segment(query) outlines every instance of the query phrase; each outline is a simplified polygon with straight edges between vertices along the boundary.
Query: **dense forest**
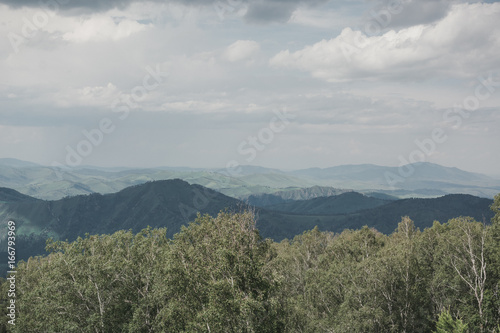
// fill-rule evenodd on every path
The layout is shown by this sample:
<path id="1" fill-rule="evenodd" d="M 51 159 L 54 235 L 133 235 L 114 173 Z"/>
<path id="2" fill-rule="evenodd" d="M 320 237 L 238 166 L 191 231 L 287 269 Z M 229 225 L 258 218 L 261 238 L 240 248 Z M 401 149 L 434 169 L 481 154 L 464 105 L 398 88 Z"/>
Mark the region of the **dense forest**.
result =
<path id="1" fill-rule="evenodd" d="M 136 235 L 130 231 L 119 231 L 111 235 L 88 235 L 73 242 L 47 241 L 48 256 L 31 258 L 18 264 L 16 279 L 16 326 L 7 324 L 7 292 L 10 284 L 3 280 L 1 285 L 2 311 L 0 331 L 7 329 L 16 332 L 324 332 L 500 332 L 500 195 L 496 195 L 492 208 L 495 215 L 490 225 L 467 217 L 458 217 L 420 231 L 409 217 L 403 217 L 396 230 L 388 236 L 368 227 L 336 233 L 320 231 L 316 228 L 294 238 L 277 243 L 259 236 L 253 211 L 221 212 L 218 216 L 200 215 L 170 240 L 165 229 L 146 228 Z"/>

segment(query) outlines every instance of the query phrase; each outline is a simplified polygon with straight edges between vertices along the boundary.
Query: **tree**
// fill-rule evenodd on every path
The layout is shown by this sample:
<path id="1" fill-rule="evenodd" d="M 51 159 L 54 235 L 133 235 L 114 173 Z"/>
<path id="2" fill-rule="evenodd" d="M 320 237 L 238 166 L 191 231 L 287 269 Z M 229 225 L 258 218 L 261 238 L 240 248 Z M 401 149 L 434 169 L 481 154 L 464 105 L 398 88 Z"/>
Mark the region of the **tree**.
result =
<path id="1" fill-rule="evenodd" d="M 364 227 L 358 231 L 346 230 L 339 235 L 327 250 L 323 260 L 329 262 L 328 269 L 328 278 L 324 280 L 324 287 L 332 297 L 328 305 L 333 311 L 326 319 L 327 331 L 354 332 L 383 331 L 387 325 L 387 317 L 383 310 L 382 303 L 383 299 L 380 294 L 379 277 L 377 276 L 378 270 L 376 263 L 378 254 L 385 245 L 388 237 L 368 227 Z"/>
<path id="2" fill-rule="evenodd" d="M 158 314 L 156 330 L 174 332 L 183 331 L 212 332 L 281 332 L 283 325 L 279 310 L 279 305 L 274 297 L 276 285 L 271 272 L 265 270 L 265 266 L 272 256 L 270 242 L 261 239 L 255 227 L 255 218 L 252 212 L 232 214 L 222 212 L 217 217 L 201 216 L 175 236 L 171 246 L 168 265 L 165 269 L 165 277 L 163 282 L 158 282 L 164 301 Z"/>
<path id="3" fill-rule="evenodd" d="M 162 262 L 156 258 L 161 257 L 161 253 L 166 243 L 166 229 L 147 229 L 134 236 L 131 232 L 119 231 L 112 235 L 94 236 L 87 236 L 70 243 L 59 241 L 48 241 L 47 250 L 51 252 L 47 257 L 35 257 L 19 264 L 17 281 L 19 314 L 15 332 L 96 332 L 127 331 L 130 319 L 140 313 L 150 290 L 150 275 L 157 271 L 156 265 Z M 150 324 L 150 319 L 145 313 L 141 318 L 142 326 Z M 133 332 L 147 331 L 147 327 L 139 327 L 135 326 Z"/>
<path id="4" fill-rule="evenodd" d="M 439 259 L 435 263 L 435 272 L 434 282 L 440 285 L 436 289 L 442 288 L 441 293 L 448 292 L 444 295 L 446 302 L 439 303 L 437 309 L 449 308 L 456 313 L 460 312 L 464 319 L 474 327 L 478 327 L 480 332 L 484 332 L 489 319 L 485 311 L 485 302 L 487 294 L 487 276 L 488 260 L 486 249 L 487 228 L 484 224 L 467 217 L 462 217 L 449 220 L 445 225 L 434 225 L 436 231 L 435 235 L 438 243 L 435 250 Z"/>
<path id="5" fill-rule="evenodd" d="M 500 331 L 500 194 L 496 195 L 493 203 L 490 208 L 495 214 L 491 221 L 492 222 L 491 226 L 487 229 L 487 237 L 485 247 L 486 257 L 488 258 L 489 264 L 487 268 L 487 273 L 488 279 L 487 284 L 487 288 L 489 292 L 486 297 L 487 310 L 491 325 L 496 326 L 499 333 Z"/>
<path id="6" fill-rule="evenodd" d="M 453 318 L 448 310 L 443 310 L 439 316 L 436 326 L 436 331 L 433 333 L 467 333 L 467 324 L 464 324 L 461 319 L 453 319 Z"/>

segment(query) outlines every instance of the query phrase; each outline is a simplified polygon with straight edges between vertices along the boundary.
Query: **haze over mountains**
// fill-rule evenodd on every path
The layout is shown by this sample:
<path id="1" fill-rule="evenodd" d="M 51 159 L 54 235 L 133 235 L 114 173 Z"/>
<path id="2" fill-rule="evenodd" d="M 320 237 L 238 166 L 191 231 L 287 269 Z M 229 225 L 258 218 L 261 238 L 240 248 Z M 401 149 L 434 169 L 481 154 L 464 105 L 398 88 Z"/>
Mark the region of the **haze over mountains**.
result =
<path id="1" fill-rule="evenodd" d="M 306 199 L 318 196 L 317 185 L 329 189 L 325 192 L 356 190 L 362 192 L 378 192 L 401 198 L 412 197 L 435 197 L 447 194 L 459 193 L 491 198 L 500 191 L 500 180 L 480 174 L 468 172 L 455 168 L 445 167 L 430 163 L 418 163 L 402 167 L 387 167 L 368 164 L 358 165 L 345 165 L 322 169 L 314 168 L 292 171 L 284 171 L 252 166 L 241 166 L 233 170 L 219 169 L 198 169 L 165 167 L 148 169 L 86 167 L 70 168 L 64 170 L 13 159 L 0 159 L 0 187 L 12 188 L 24 194 L 41 199 L 54 200 L 73 195 L 96 193 L 113 193 L 130 186 L 156 180 L 182 179 L 192 184 L 199 184 L 238 199 L 246 199 L 252 196 L 295 190 L 314 187 L 311 196 L 303 195 L 301 199 Z"/>

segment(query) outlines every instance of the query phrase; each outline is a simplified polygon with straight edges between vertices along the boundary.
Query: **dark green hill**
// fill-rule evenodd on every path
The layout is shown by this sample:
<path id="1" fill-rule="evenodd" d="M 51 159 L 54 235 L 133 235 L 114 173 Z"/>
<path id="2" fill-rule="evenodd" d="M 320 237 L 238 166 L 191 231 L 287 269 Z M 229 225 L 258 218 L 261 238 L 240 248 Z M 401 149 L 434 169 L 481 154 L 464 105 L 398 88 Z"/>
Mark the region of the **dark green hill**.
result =
<path id="1" fill-rule="evenodd" d="M 303 200 L 284 203 L 265 207 L 270 210 L 281 211 L 291 213 L 313 215 L 334 215 L 351 213 L 362 210 L 373 208 L 387 204 L 390 201 L 371 197 L 355 192 L 349 192 L 338 195 L 326 197 L 321 197 L 308 200 Z"/>
<path id="2" fill-rule="evenodd" d="M 21 200 L 0 203 L 0 255 L 6 258 L 5 247 L 6 222 L 13 219 L 16 223 L 16 256 L 18 260 L 25 259 L 32 255 L 44 254 L 45 242 L 48 237 L 71 241 L 86 234 L 110 234 L 123 229 L 137 232 L 149 226 L 154 227 L 167 227 L 169 238 L 178 232 L 182 225 L 186 225 L 196 217 L 196 213 L 215 215 L 220 211 L 225 209 L 236 210 L 241 209 L 239 201 L 198 185 L 191 185 L 181 180 L 168 180 L 147 183 L 127 188 L 117 193 L 104 195 L 99 194 L 81 195 L 54 201 L 46 201 L 27 197 Z M 9 194 L 15 198 L 15 191 L 1 191 Z"/>
<path id="3" fill-rule="evenodd" d="M 238 211 L 247 208 L 246 204 L 200 185 L 191 185 L 183 180 L 171 180 L 150 182 L 130 187 L 116 193 L 103 195 L 99 194 L 81 195 L 54 201 L 48 201 L 31 198 L 7 189 L 0 191 L 5 199 L 0 205 L 0 249 L 5 248 L 6 224 L 9 219 L 16 221 L 16 243 L 17 259 L 25 259 L 30 256 L 44 253 L 45 242 L 48 237 L 65 240 L 73 240 L 88 233 L 93 234 L 111 234 L 118 230 L 129 229 L 136 232 L 148 226 L 155 227 L 167 227 L 169 237 L 178 232 L 182 226 L 193 220 L 197 212 L 214 216 L 220 211 L 226 209 Z M 256 208 L 258 219 L 257 224 L 262 236 L 272 238 L 277 241 L 294 236 L 317 226 L 322 230 L 340 232 L 346 228 L 358 228 L 367 225 L 385 233 L 393 232 L 402 216 L 409 215 L 414 221 L 416 226 L 422 228 L 430 226 L 435 219 L 445 223 L 448 219 L 460 216 L 471 216 L 480 221 L 489 221 L 493 213 L 489 210 L 492 200 L 479 198 L 469 195 L 450 195 L 433 199 L 408 199 L 389 202 L 381 199 L 366 197 L 361 194 L 350 192 L 334 198 L 319 198 L 300 204 L 296 202 L 290 204 L 292 212 L 275 211 L 265 208 Z M 366 209 L 380 204 L 384 205 L 374 208 Z"/>
<path id="4" fill-rule="evenodd" d="M 296 235 L 318 226 L 320 230 L 326 230 L 340 233 L 345 229 L 359 229 L 366 225 L 386 234 L 392 233 L 397 227 L 403 216 L 409 216 L 414 222 L 416 227 L 423 229 L 431 226 L 435 220 L 443 223 L 453 218 L 461 216 L 470 216 L 479 221 L 489 223 L 494 214 L 489 208 L 493 200 L 476 197 L 469 195 L 456 194 L 458 195 L 447 195 L 439 198 L 421 199 L 404 199 L 390 202 L 381 206 L 352 213 L 332 215 L 304 215 L 266 210 L 259 210 L 259 219 L 257 225 L 262 235 L 273 238 L 278 241 L 285 238 L 292 238 Z"/>
<path id="5" fill-rule="evenodd" d="M 401 216 L 409 216 L 420 229 L 431 227 L 434 221 L 445 222 L 452 218 L 460 216 L 470 216 L 474 218 L 478 221 L 489 223 L 494 214 L 489 208 L 493 202 L 493 200 L 462 194 L 452 194 L 437 198 L 421 199 L 422 198 L 404 199 L 390 202 L 387 205 L 352 214 L 347 218 L 345 222 L 339 225 L 340 229 L 347 228 L 359 228 L 365 225 L 369 225 L 384 233 L 391 233 L 397 227 L 397 223 L 401 220 Z"/>
<path id="6" fill-rule="evenodd" d="M 31 197 L 18 192 L 12 189 L 8 188 L 0 187 L 0 202 L 15 202 L 27 200 L 35 200 L 35 199 Z"/>
<path id="7" fill-rule="evenodd" d="M 30 231 L 37 233 L 43 232 L 58 238 L 72 240 L 86 233 L 112 233 L 121 229 L 132 229 L 135 233 L 147 226 L 158 227 L 168 227 L 169 237 L 179 231 L 180 226 L 195 218 L 197 212 L 215 214 L 226 208 L 235 208 L 240 202 L 215 191 L 177 179 L 163 181 L 151 182 L 127 188 L 117 193 L 103 195 L 99 194 L 82 195 L 64 198 L 56 201 L 34 200 L 14 202 L 5 206 L 2 216 L 3 219 L 13 219 L 18 221 L 18 233 L 30 235 Z"/>
<path id="8" fill-rule="evenodd" d="M 313 186 L 306 188 L 292 188 L 283 190 L 270 194 L 266 193 L 251 195 L 243 199 L 244 201 L 253 206 L 264 207 L 300 200 L 308 200 L 313 198 L 333 196 L 352 191 L 350 190 L 324 186 Z"/>

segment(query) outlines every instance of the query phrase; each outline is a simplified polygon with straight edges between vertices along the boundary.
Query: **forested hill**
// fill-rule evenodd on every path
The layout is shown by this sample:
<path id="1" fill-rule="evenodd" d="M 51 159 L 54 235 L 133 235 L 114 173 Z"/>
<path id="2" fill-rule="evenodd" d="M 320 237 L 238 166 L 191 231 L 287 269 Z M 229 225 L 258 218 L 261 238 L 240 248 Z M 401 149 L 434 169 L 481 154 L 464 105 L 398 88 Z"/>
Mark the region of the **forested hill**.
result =
<path id="1" fill-rule="evenodd" d="M 167 227 L 169 237 L 179 231 L 181 225 L 186 224 L 195 218 L 197 212 L 206 213 L 213 215 L 224 209 L 237 209 L 239 201 L 199 185 L 190 185 L 186 182 L 181 180 L 169 180 L 152 182 L 130 187 L 116 193 L 103 195 L 99 194 L 81 195 L 50 201 L 35 199 L 17 201 L 5 203 L 0 206 L 2 220 L 13 219 L 18 221 L 18 233 L 25 233 L 29 230 L 36 231 L 43 231 L 58 238 L 72 240 L 87 233 L 96 234 L 107 234 L 123 229 L 137 232 L 147 226 L 156 227 Z"/>
<path id="2" fill-rule="evenodd" d="M 34 201 L 37 200 L 31 197 L 20 193 L 12 189 L 8 188 L 0 187 L 0 202 L 10 202 L 25 201 L 30 200 Z"/>
<path id="3" fill-rule="evenodd" d="M 240 211 L 248 207 L 245 203 L 199 185 L 191 185 L 181 180 L 168 180 L 147 183 L 130 187 L 116 193 L 103 195 L 99 194 L 81 195 L 54 201 L 48 201 L 31 198 L 9 189 L 1 189 L 0 194 L 0 221 L 16 220 L 17 226 L 18 259 L 25 259 L 30 256 L 44 253 L 45 241 L 49 237 L 71 241 L 86 234 L 110 234 L 120 230 L 130 230 L 137 232 L 148 226 L 167 228 L 167 236 L 171 237 L 196 217 L 197 212 L 214 216 L 222 210 Z M 337 196 L 295 202 L 279 207 L 280 212 L 267 208 L 256 208 L 258 219 L 257 226 L 263 237 L 279 241 L 285 238 L 291 238 L 317 226 L 322 230 L 341 232 L 345 229 L 357 229 L 367 225 L 387 234 L 393 233 L 402 216 L 409 215 L 420 229 L 431 226 L 434 220 L 445 222 L 452 218 L 460 216 L 473 216 L 476 220 L 489 222 L 492 214 L 489 208 L 493 200 L 466 195 L 450 195 L 434 199 L 408 199 L 393 201 L 370 198 L 354 192 L 350 192 Z M 0 237 L 0 247 L 5 247 Z"/>
<path id="4" fill-rule="evenodd" d="M 388 204 L 391 201 L 371 197 L 355 192 L 348 192 L 337 195 L 325 197 L 320 197 L 308 200 L 304 200 L 288 202 L 275 205 L 266 206 L 267 209 L 272 210 L 289 212 L 301 214 L 320 215 L 334 215 L 351 213 L 366 209 L 374 208 Z"/>
<path id="5" fill-rule="evenodd" d="M 458 194 L 452 194 L 437 198 L 427 199 L 416 198 L 391 201 L 388 204 L 349 215 L 344 224 L 338 224 L 340 229 L 348 228 L 353 229 L 357 229 L 367 225 L 375 228 L 379 231 L 388 234 L 392 233 L 395 229 L 402 216 L 408 216 L 415 221 L 415 225 L 420 229 L 431 227 L 434 221 L 445 222 L 453 218 L 461 216 L 469 216 L 478 221 L 484 222 L 488 224 L 494 215 L 490 208 L 493 201 L 489 199 L 481 198 L 470 195 Z"/>

